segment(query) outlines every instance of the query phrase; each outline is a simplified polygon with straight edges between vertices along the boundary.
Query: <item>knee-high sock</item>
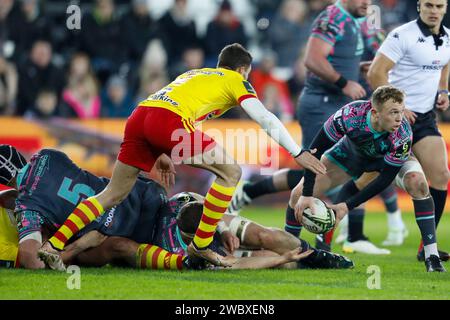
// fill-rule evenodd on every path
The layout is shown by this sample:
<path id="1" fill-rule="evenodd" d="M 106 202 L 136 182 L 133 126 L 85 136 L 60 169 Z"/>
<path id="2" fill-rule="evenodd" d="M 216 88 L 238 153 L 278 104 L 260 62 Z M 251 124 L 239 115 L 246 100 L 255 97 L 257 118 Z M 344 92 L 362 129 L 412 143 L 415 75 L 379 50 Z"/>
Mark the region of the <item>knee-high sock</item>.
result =
<path id="1" fill-rule="evenodd" d="M 61 250 L 63 250 L 65 245 L 70 238 L 75 234 L 81 230 L 87 225 L 93 221 L 105 212 L 102 206 L 95 197 L 90 197 L 79 204 L 69 216 L 64 223 L 48 241 L 49 241 L 54 248 Z"/>
<path id="2" fill-rule="evenodd" d="M 434 203 L 432 197 L 427 197 L 429 198 L 419 200 L 413 199 L 416 221 L 418 225 L 422 236 L 422 240 L 424 245 L 425 254 L 425 258 L 428 258 L 430 254 L 438 255 L 437 247 L 436 242 L 435 220 L 434 213 Z"/>
<path id="3" fill-rule="evenodd" d="M 211 243 L 218 224 L 227 208 L 229 205 L 236 187 L 225 187 L 214 182 L 210 188 L 205 198 L 201 220 L 192 243 L 199 249 L 208 247 L 207 246 Z"/>
<path id="4" fill-rule="evenodd" d="M 435 208 L 435 217 L 436 229 L 438 225 L 442 216 L 445 207 L 447 196 L 447 190 L 438 190 L 430 187 L 430 193 L 433 199 Z"/>
<path id="5" fill-rule="evenodd" d="M 263 195 L 270 194 L 277 192 L 273 182 L 273 177 L 271 176 L 263 179 L 257 182 L 244 185 L 243 190 L 247 196 L 251 199 L 254 199 Z"/>
<path id="6" fill-rule="evenodd" d="M 300 170 L 290 169 L 287 174 L 287 182 L 289 190 L 293 190 L 301 180 L 304 175 L 304 170 Z"/>
<path id="7" fill-rule="evenodd" d="M 177 254 L 171 253 L 157 246 L 149 244 L 141 244 L 138 249 L 136 253 L 136 267 L 144 269 L 159 269 L 182 270 L 183 268 L 183 261 L 187 258 Z"/>
<path id="8" fill-rule="evenodd" d="M 365 210 L 360 208 L 355 208 L 348 213 L 348 241 L 353 242 L 364 239 L 363 229 L 365 214 Z"/>
<path id="9" fill-rule="evenodd" d="M 285 227 L 285 231 L 293 235 L 298 238 L 300 235 L 302 229 L 302 225 L 296 220 L 295 214 L 295 210 L 288 205 L 286 210 Z"/>
<path id="10" fill-rule="evenodd" d="M 388 213 L 395 213 L 398 209 L 398 199 L 397 192 L 394 186 L 392 184 L 389 186 L 384 190 L 380 193 L 380 197 L 381 197 L 385 205 L 386 209 Z"/>

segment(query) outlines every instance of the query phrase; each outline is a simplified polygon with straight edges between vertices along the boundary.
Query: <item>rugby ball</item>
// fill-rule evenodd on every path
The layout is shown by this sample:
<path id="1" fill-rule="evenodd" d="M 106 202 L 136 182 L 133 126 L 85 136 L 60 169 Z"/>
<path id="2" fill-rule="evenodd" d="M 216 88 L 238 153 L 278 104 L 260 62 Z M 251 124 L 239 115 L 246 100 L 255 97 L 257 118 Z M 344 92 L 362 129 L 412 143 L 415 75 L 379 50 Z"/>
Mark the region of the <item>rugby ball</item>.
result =
<path id="1" fill-rule="evenodd" d="M 304 228 L 313 233 L 318 234 L 326 233 L 334 228 L 336 220 L 334 211 L 330 208 L 320 199 L 314 198 L 314 204 L 315 214 L 313 215 L 310 208 L 307 208 L 303 211 L 302 224 Z"/>

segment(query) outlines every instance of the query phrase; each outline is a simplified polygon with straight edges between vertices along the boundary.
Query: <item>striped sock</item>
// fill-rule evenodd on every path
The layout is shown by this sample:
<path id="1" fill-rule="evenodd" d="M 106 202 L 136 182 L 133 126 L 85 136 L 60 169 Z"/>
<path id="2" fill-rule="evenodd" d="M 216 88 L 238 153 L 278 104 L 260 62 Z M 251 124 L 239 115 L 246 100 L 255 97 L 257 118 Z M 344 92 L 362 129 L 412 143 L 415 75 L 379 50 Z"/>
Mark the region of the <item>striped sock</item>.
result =
<path id="1" fill-rule="evenodd" d="M 79 204 L 69 216 L 64 223 L 48 241 L 49 241 L 54 248 L 61 250 L 63 250 L 65 245 L 70 238 L 75 234 L 81 230 L 87 225 L 93 221 L 99 216 L 104 213 L 104 209 L 95 197 L 90 197 Z"/>
<path id="2" fill-rule="evenodd" d="M 434 212 L 434 206 L 433 197 L 428 198 L 419 200 L 413 199 L 416 221 L 419 227 L 421 233 L 424 246 L 429 248 L 434 246 L 428 246 L 435 243 L 436 243 L 435 219 Z M 430 250 L 425 252 L 425 260 L 431 254 Z M 432 252 L 433 254 L 437 254 L 437 252 Z"/>
<path id="3" fill-rule="evenodd" d="M 211 243 L 218 224 L 232 199 L 232 196 L 237 186 L 229 187 L 222 186 L 214 182 L 210 188 L 204 200 L 203 213 L 201 220 L 192 243 L 198 248 L 206 248 Z"/>
<path id="4" fill-rule="evenodd" d="M 398 209 L 398 198 L 396 190 L 394 186 L 390 185 L 384 190 L 380 193 L 381 199 L 382 197 L 385 206 L 388 213 L 395 213 Z"/>
<path id="5" fill-rule="evenodd" d="M 296 220 L 295 214 L 295 210 L 288 205 L 286 210 L 285 227 L 285 231 L 289 233 L 298 238 L 300 235 L 302 229 L 302 225 Z"/>
<path id="6" fill-rule="evenodd" d="M 136 267 L 143 269 L 154 269 L 177 270 L 183 270 L 183 261 L 187 258 L 180 255 L 171 253 L 157 246 L 149 244 L 141 244 L 138 248 L 136 255 Z"/>

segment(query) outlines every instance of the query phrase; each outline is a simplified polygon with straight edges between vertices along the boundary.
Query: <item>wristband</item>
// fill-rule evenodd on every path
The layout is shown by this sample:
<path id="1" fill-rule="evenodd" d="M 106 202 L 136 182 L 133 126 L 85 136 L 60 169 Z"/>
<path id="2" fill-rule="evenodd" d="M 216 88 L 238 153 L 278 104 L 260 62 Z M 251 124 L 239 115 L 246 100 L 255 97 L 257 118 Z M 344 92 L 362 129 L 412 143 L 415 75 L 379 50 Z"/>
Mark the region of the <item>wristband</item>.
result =
<path id="1" fill-rule="evenodd" d="M 220 235 L 221 234 L 226 231 L 229 231 L 230 229 L 222 219 L 218 224 L 217 227 L 217 231 Z"/>
<path id="2" fill-rule="evenodd" d="M 311 150 L 309 149 L 303 149 L 297 154 L 299 155 L 293 157 L 296 158 L 303 154 L 304 152 L 308 152 L 311 153 Z"/>
<path id="3" fill-rule="evenodd" d="M 348 81 L 346 78 L 341 75 L 339 79 L 335 82 L 335 85 L 342 89 L 347 85 Z"/>
<path id="4" fill-rule="evenodd" d="M 449 91 L 444 89 L 443 90 L 439 90 L 438 93 L 438 95 L 443 94 L 443 93 L 447 95 L 448 96 L 449 95 Z"/>

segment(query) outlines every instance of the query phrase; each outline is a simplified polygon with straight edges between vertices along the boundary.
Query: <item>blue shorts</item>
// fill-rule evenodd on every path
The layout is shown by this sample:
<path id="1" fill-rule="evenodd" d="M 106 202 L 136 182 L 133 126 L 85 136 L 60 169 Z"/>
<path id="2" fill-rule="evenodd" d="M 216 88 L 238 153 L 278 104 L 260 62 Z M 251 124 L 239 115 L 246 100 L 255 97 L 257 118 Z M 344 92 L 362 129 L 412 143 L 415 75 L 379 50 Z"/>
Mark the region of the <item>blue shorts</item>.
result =
<path id="1" fill-rule="evenodd" d="M 413 132 L 413 144 L 428 136 L 442 136 L 438 129 L 436 119 L 436 114 L 434 110 L 432 110 L 424 114 L 420 113 L 416 113 L 417 117 L 415 123 L 411 125 Z"/>
<path id="2" fill-rule="evenodd" d="M 128 197 L 119 205 L 104 213 L 99 221 L 92 222 L 89 229 L 95 229 L 108 236 L 126 237 L 139 243 L 151 243 L 156 227 L 157 221 L 159 216 L 160 210 L 166 206 L 167 200 L 166 193 L 162 186 L 151 180 L 144 181 L 138 180 Z"/>
<path id="3" fill-rule="evenodd" d="M 315 137 L 329 117 L 346 104 L 350 102 L 349 98 L 343 96 L 329 95 L 327 96 L 310 94 L 303 92 L 300 97 L 297 109 L 297 115 L 302 131 L 302 146 L 305 148 L 309 148 Z"/>

